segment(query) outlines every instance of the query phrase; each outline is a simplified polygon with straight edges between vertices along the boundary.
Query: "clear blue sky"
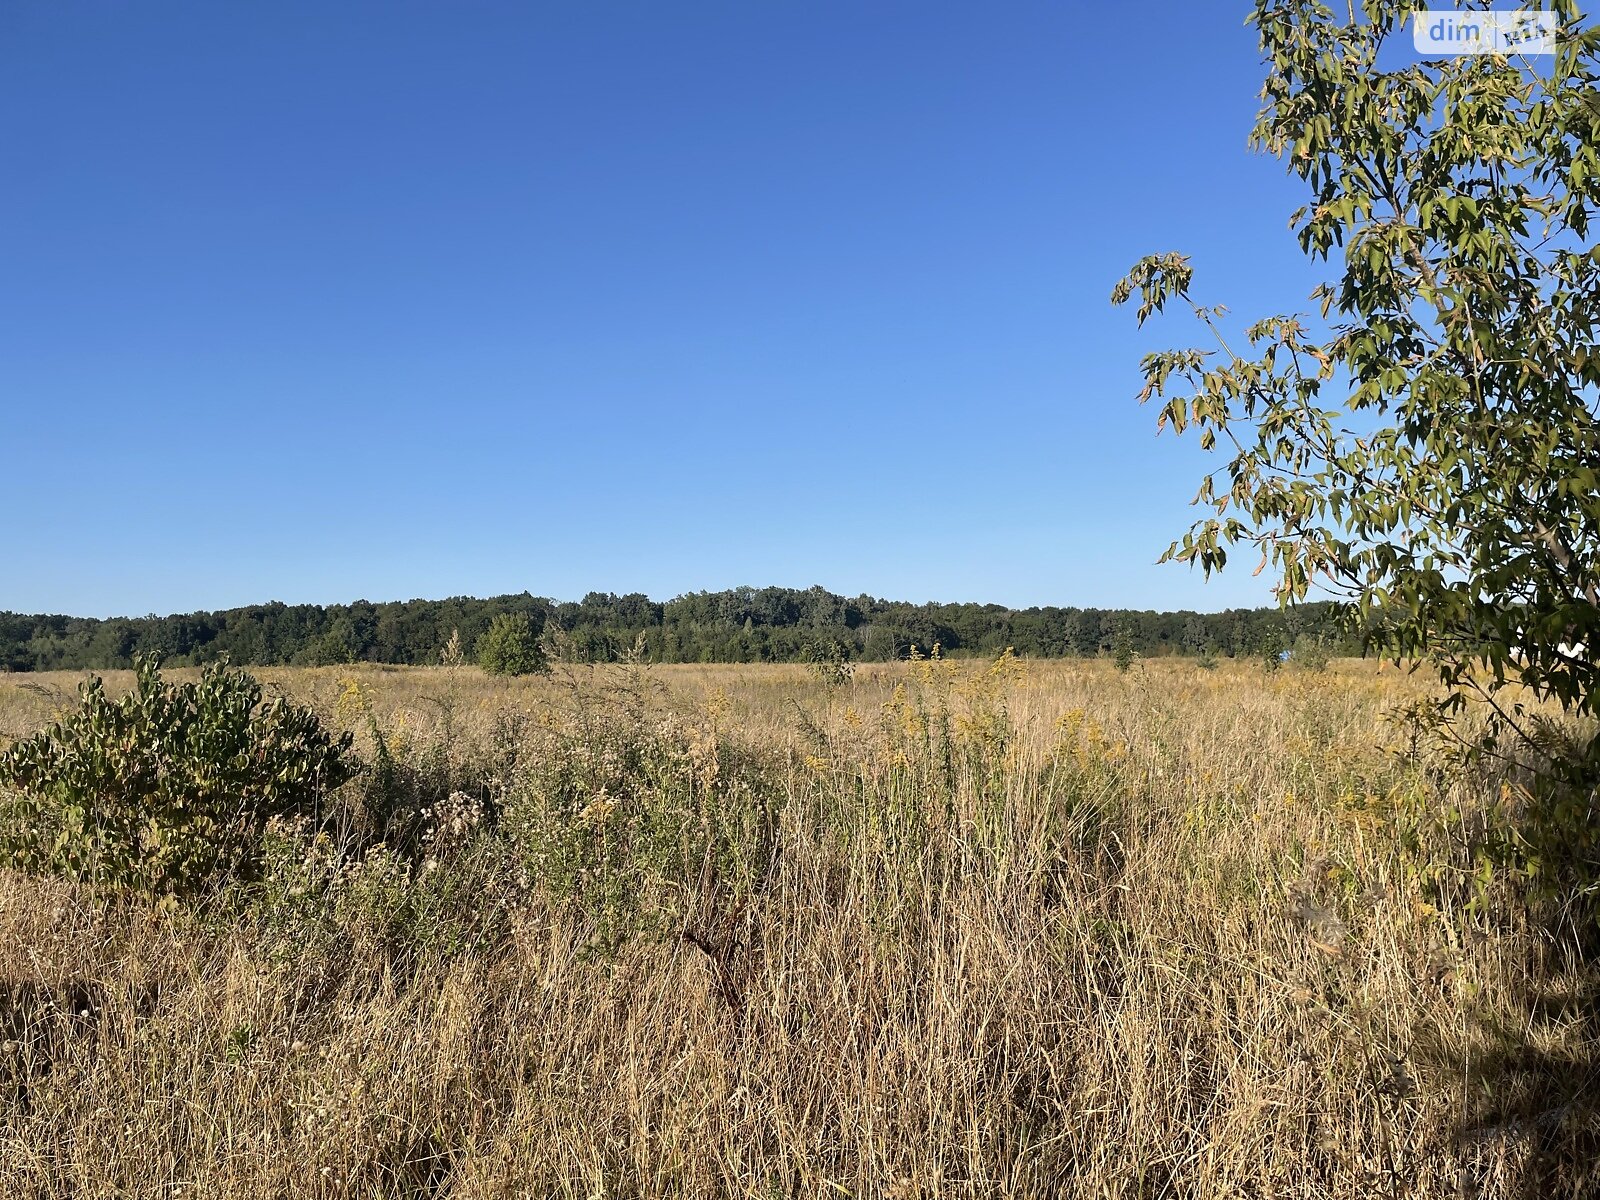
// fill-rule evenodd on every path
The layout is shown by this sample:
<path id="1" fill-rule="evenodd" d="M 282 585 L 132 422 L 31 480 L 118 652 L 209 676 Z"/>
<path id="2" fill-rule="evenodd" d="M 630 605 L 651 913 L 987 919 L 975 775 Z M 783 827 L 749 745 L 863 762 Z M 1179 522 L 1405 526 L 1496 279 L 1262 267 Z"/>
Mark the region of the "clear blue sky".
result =
<path id="1" fill-rule="evenodd" d="M 1215 609 L 1270 599 L 1246 561 L 1218 582 L 1153 560 L 1194 515 L 1188 507 L 1205 458 L 1190 441 L 1154 435 L 1155 414 L 1134 404 L 1142 351 L 1194 339 L 1186 324 L 1141 333 L 1106 297 L 1138 255 L 1176 248 L 1194 255 L 1201 293 L 1247 314 L 1301 308 L 1316 277 L 1286 228 L 1300 193 L 1279 164 L 1245 148 L 1262 74 L 1244 3 L 1165 0 L 1129 30 L 1113 5 L 846 2 L 450 3 L 72 3 L 14 0 L 0 8 L 0 402 L 6 437 L 0 497 L 10 515 L 0 569 L 0 608 L 96 615 L 518 591 L 575 599 L 591 589 L 670 595 L 747 583 L 824 587 L 896 598 Z"/>

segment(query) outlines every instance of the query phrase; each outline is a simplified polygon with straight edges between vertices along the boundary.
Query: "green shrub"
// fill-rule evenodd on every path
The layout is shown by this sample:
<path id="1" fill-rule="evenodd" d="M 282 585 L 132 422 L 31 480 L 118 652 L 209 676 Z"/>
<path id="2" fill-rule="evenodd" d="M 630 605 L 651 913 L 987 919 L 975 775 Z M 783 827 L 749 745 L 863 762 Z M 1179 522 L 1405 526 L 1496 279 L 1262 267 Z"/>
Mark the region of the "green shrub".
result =
<path id="1" fill-rule="evenodd" d="M 1131 631 L 1126 622 L 1119 618 L 1114 629 L 1112 651 L 1114 665 L 1119 672 L 1126 672 L 1131 669 L 1136 657 Z"/>
<path id="2" fill-rule="evenodd" d="M 1279 629 L 1267 629 L 1260 634 L 1257 647 L 1263 669 L 1269 673 L 1278 671 L 1288 656 L 1288 648 L 1285 636 Z"/>
<path id="3" fill-rule="evenodd" d="M 1331 650 L 1327 641 L 1320 636 L 1307 634 L 1296 639 L 1291 656 L 1295 665 L 1305 670 L 1319 672 L 1326 670 L 1331 660 Z"/>
<path id="4" fill-rule="evenodd" d="M 829 638 L 810 640 L 805 651 L 805 656 L 814 675 L 824 684 L 831 687 L 842 686 L 852 682 L 856 664 L 848 658 L 846 649 L 838 640 Z"/>
<path id="5" fill-rule="evenodd" d="M 333 739 L 312 710 L 277 699 L 263 706 L 261 687 L 252 676 L 221 663 L 206 667 L 199 682 L 178 684 L 163 682 L 155 657 L 138 660 L 136 689 L 118 701 L 108 699 L 98 676 L 80 685 L 80 709 L 0 755 L 0 807 L 0 860 L 27 871 L 56 874 L 116 889 L 166 895 L 188 895 L 227 875 L 249 876 L 259 864 L 263 829 L 270 818 L 311 812 L 321 795 L 353 775 L 349 734 Z"/>
<path id="6" fill-rule="evenodd" d="M 486 632 L 480 638 L 477 645 L 478 663 L 490 675 L 521 675 L 539 672 L 547 669 L 548 664 L 530 620 L 526 614 L 497 614 Z"/>

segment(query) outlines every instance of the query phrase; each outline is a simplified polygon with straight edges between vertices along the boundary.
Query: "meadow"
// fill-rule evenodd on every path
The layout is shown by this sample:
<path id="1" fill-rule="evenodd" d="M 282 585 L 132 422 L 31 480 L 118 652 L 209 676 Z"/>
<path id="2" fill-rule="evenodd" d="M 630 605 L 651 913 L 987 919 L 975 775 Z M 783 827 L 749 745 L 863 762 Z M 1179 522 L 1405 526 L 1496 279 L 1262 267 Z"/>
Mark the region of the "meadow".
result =
<path id="1" fill-rule="evenodd" d="M 1425 679 L 1340 660 L 1324 671 L 1153 659 L 1120 674 L 1107 661 L 1023 661 L 1012 658 L 871 665 L 831 683 L 799 665 L 561 667 L 536 679 L 489 679 L 473 667 L 259 669 L 252 673 L 354 732 L 366 768 L 324 822 L 275 825 L 262 876 L 186 905 L 101 897 L 58 880 L 0 871 L 0 1194 L 10 1197 L 992 1197 L 1576 1197 L 1600 1194 L 1595 1086 L 1596 990 L 1578 955 L 1498 862 L 1520 819 L 1516 781 L 1441 763 L 1409 708 L 1429 695 Z M 0 747 L 74 703 L 75 674 L 0 675 Z"/>

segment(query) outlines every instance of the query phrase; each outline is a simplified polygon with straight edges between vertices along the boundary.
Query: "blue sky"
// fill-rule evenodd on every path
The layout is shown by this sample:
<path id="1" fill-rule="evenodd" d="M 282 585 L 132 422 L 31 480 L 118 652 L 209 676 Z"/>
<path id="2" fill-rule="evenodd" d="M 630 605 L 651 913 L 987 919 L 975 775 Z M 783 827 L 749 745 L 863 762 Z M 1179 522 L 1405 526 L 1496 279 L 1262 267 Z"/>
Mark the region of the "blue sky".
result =
<path id="1" fill-rule="evenodd" d="M 1134 403 L 1141 352 L 1194 337 L 1181 322 L 1140 332 L 1107 293 L 1141 253 L 1178 249 L 1194 255 L 1200 293 L 1247 315 L 1301 308 L 1317 277 L 1286 228 L 1300 194 L 1279 163 L 1246 150 L 1262 75 L 1244 3 L 1154 2 L 1136 29 L 1115 28 L 1111 5 L 741 1 L 724 3 L 94 3 L 24 0 L 0 7 L 0 385 L 7 438 L 0 501 L 12 515 L 0 577 L 0 608 L 95 615 L 517 591 L 574 599 L 593 589 L 667 596 L 746 583 L 825 587 L 897 598 L 1212 609 L 1270 600 L 1245 561 L 1216 581 L 1153 561 L 1183 527 L 1205 458 L 1191 441 L 1155 436 L 1155 413 Z"/>

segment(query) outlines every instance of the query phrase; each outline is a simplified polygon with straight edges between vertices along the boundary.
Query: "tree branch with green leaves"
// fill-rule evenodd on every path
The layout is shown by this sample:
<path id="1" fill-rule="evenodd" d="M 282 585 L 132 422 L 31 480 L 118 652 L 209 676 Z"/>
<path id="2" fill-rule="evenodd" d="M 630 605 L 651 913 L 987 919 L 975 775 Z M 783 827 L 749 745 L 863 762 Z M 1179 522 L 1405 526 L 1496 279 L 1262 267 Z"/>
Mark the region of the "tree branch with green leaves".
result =
<path id="1" fill-rule="evenodd" d="M 1492 724 L 1520 728 L 1522 697 L 1501 690 L 1516 683 L 1578 715 L 1597 715 L 1595 648 L 1600 639 L 1600 355 L 1600 250 L 1590 244 L 1590 224 L 1600 200 L 1600 99 L 1595 91 L 1598 38 L 1569 0 L 1547 3 L 1560 22 L 1555 55 L 1526 59 L 1486 53 L 1389 67 L 1417 7 L 1394 0 L 1369 0 L 1340 14 L 1316 0 L 1258 0 L 1252 17 L 1268 71 L 1252 145 L 1283 159 L 1312 195 L 1289 220 L 1304 252 L 1334 269 L 1311 295 L 1316 315 L 1276 315 L 1249 325 L 1237 350 L 1222 331 L 1226 310 L 1196 302 L 1189 259 L 1175 252 L 1143 258 L 1112 292 L 1115 305 L 1136 300 L 1140 325 L 1172 304 L 1187 305 L 1214 345 L 1147 354 L 1141 400 L 1160 403 L 1160 423 L 1227 455 L 1226 463 L 1203 478 L 1195 503 L 1210 510 L 1163 556 L 1220 571 L 1235 546 L 1253 547 L 1285 605 L 1325 592 L 1339 598 L 1384 653 L 1433 663 L 1458 709 L 1472 689 L 1491 700 Z"/>

